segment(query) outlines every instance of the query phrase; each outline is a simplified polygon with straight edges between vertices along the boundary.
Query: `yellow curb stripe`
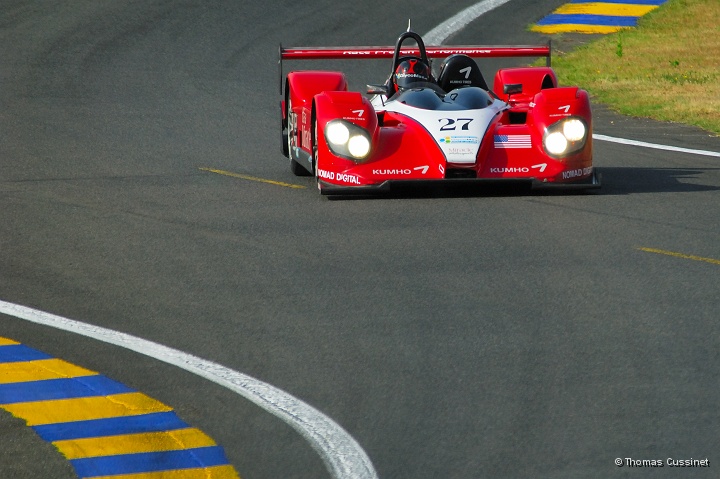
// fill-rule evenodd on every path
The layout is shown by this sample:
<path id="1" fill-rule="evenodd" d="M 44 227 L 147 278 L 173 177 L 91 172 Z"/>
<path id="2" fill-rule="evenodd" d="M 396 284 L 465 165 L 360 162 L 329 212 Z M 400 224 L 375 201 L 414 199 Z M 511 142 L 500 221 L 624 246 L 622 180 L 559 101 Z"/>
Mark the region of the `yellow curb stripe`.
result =
<path id="1" fill-rule="evenodd" d="M 198 168 L 203 171 L 211 172 L 217 174 L 246 180 L 264 183 L 279 186 L 296 189 L 305 189 L 306 187 L 302 185 L 288 183 L 271 180 L 250 176 L 217 169 L 207 168 Z"/>
<path id="2" fill-rule="evenodd" d="M 171 411 L 171 408 L 141 393 L 125 393 L 107 396 L 79 398 L 9 404 L 1 406 L 15 416 L 24 419 L 28 426 L 32 426 L 97 419 L 138 415 L 159 412 Z"/>
<path id="3" fill-rule="evenodd" d="M 123 475 L 101 476 L 94 477 L 93 479 L 240 479 L 237 473 L 232 466 L 227 465 L 204 468 L 176 470 L 145 473 Z"/>
<path id="4" fill-rule="evenodd" d="M 79 377 L 97 375 L 98 373 L 66 362 L 58 359 L 46 359 L 23 362 L 9 363 L 0 363 L 0 384 L 5 384 L 36 381 L 54 379 Z"/>
<path id="5" fill-rule="evenodd" d="M 659 7 L 656 5 L 643 5 L 623 4 L 597 2 L 593 3 L 580 3 L 565 4 L 553 12 L 559 14 L 585 14 L 615 16 L 642 16 Z"/>
<path id="6" fill-rule="evenodd" d="M 0 337 L 0 346 L 16 345 L 21 344 L 17 342 L 10 339 Z"/>
<path id="7" fill-rule="evenodd" d="M 183 429 L 163 432 L 143 433 L 69 440 L 52 442 L 69 460 L 82 458 L 152 452 L 170 451 L 212 446 L 217 445 L 212 439 L 200 430 L 193 428 Z"/>
<path id="8" fill-rule="evenodd" d="M 659 249 L 652 248 L 640 247 L 639 250 L 646 252 L 664 255 L 685 259 L 697 261 L 706 262 L 711 264 L 720 265 L 720 260 L 716 259 L 684 254 L 682 253 L 667 251 Z"/>
<path id="9" fill-rule="evenodd" d="M 531 30 L 535 32 L 547 34 L 568 33 L 597 34 L 605 34 L 614 33 L 623 30 L 629 29 L 633 27 L 604 26 L 600 25 L 566 24 L 559 24 L 557 25 L 532 25 Z"/>

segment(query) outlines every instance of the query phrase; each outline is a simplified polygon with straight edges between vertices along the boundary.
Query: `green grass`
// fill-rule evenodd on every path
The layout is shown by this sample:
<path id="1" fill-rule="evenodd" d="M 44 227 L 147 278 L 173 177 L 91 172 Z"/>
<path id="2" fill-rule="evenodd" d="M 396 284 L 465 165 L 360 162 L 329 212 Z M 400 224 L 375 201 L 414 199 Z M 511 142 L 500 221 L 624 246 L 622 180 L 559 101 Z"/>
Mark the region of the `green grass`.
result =
<path id="1" fill-rule="evenodd" d="M 562 85 L 578 85 L 589 91 L 594 102 L 602 103 L 625 115 L 649 118 L 698 126 L 716 135 L 720 135 L 720 0 L 669 0 L 661 7 L 642 17 L 637 28 L 624 30 L 618 33 L 606 35 L 599 40 L 579 47 L 568 53 L 553 54 L 553 66 Z"/>

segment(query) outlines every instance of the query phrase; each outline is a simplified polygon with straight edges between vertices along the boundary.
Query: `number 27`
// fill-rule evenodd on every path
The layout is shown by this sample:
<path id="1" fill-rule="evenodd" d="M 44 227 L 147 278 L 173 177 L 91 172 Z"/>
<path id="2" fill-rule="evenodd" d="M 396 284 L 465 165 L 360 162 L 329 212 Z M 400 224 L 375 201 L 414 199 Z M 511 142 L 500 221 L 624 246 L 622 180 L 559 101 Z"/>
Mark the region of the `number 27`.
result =
<path id="1" fill-rule="evenodd" d="M 471 118 L 460 118 L 454 119 L 448 118 L 444 118 L 437 121 L 443 122 L 447 122 L 441 126 L 440 131 L 456 130 L 456 122 L 461 124 L 461 130 L 469 130 L 469 126 L 473 119 Z"/>

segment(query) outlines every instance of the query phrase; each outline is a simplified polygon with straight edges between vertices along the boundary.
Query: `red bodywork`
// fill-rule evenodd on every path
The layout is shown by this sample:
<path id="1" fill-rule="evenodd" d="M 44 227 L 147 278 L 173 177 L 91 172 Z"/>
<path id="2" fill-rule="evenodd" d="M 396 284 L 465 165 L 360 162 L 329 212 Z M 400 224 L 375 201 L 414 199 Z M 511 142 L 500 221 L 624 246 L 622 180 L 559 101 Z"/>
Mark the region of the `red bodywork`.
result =
<path id="1" fill-rule="evenodd" d="M 394 183 L 426 180 L 467 181 L 529 181 L 535 186 L 552 186 L 591 188 L 600 186 L 592 166 L 592 116 L 587 92 L 576 87 L 559 87 L 554 71 L 548 66 L 500 69 L 495 76 L 492 108 L 446 113 L 418 110 L 417 115 L 405 106 L 390 108 L 392 101 L 380 105 L 358 92 L 350 92 L 344 73 L 322 71 L 297 71 L 289 73 L 285 79 L 281 104 L 284 148 L 296 174 L 315 174 L 321 193 L 340 194 L 387 188 Z M 323 133 L 328 123 L 336 119 L 357 126 L 366 132 L 371 144 L 370 155 L 360 160 L 334 153 Z M 396 51 L 391 47 L 349 47 L 345 48 L 297 48 L 280 50 L 281 59 L 389 58 Z M 587 129 L 584 144 L 565 156 L 551 156 L 543 145 L 544 137 L 566 118 L 580 119 Z M 549 47 L 470 47 L 427 47 L 427 57 L 436 58 L 459 53 L 470 56 L 551 56 Z M 487 121 L 487 127 L 478 136 L 460 135 L 476 114 L 482 116 L 473 125 Z M 477 153 L 469 160 L 453 161 L 452 153 L 466 153 L 477 147 Z M 437 123 L 452 132 L 445 138 L 427 126 Z M 418 55 L 418 50 L 403 50 L 402 55 Z"/>

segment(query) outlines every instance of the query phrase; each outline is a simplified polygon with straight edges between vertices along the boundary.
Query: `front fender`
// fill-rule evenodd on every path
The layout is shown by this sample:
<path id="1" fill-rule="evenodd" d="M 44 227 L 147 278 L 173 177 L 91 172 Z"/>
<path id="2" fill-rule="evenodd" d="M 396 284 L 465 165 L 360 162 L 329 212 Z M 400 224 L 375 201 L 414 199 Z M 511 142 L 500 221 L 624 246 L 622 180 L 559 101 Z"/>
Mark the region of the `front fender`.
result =
<path id="1" fill-rule="evenodd" d="M 371 159 L 379 137 L 378 118 L 374 108 L 367 99 L 358 92 L 327 91 L 314 96 L 313 113 L 317 126 L 317 132 L 314 136 L 317 150 L 317 175 L 319 179 L 339 184 L 360 185 L 363 181 L 356 174 L 351 172 L 360 164 Z M 324 135 L 326 125 L 331 121 L 339 119 L 354 124 L 368 132 L 371 139 L 371 154 L 364 160 L 353 160 L 336 155 L 329 147 Z"/>
<path id="2" fill-rule="evenodd" d="M 316 116 L 320 132 L 330 120 L 341 119 L 354 124 L 368 131 L 373 136 L 376 134 L 378 123 L 377 115 L 369 100 L 358 92 L 338 91 L 326 91 L 316 95 L 314 99 Z"/>

